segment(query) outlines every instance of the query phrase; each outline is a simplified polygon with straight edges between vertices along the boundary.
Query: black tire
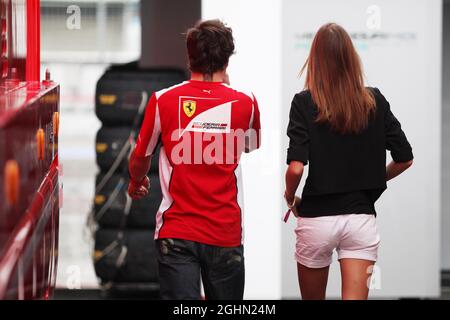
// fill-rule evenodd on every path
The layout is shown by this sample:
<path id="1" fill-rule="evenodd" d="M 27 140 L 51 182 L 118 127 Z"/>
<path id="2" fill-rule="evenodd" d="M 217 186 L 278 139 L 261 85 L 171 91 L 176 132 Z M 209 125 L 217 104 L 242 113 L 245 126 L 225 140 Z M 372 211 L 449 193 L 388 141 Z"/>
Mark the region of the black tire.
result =
<path id="1" fill-rule="evenodd" d="M 120 152 L 126 143 L 129 137 L 132 128 L 126 127 L 103 127 L 97 132 L 96 141 L 96 145 L 97 163 L 102 171 L 108 171 L 118 157 Z M 127 163 L 127 159 L 130 147 L 128 147 L 126 152 L 116 171 L 122 172 L 126 171 Z"/>
<path id="2" fill-rule="evenodd" d="M 155 243 L 153 239 L 153 231 L 147 230 L 126 230 L 123 234 L 123 240 L 118 242 L 122 244 L 126 247 L 126 256 L 124 253 L 124 262 L 118 269 L 117 262 L 122 252 L 122 246 L 118 245 L 107 253 L 103 253 L 106 248 L 111 247 L 111 244 L 117 241 L 119 233 L 117 229 L 98 229 L 95 235 L 94 267 L 97 276 L 104 282 L 112 281 L 118 283 L 120 282 L 133 283 L 158 282 L 158 275 Z"/>
<path id="3" fill-rule="evenodd" d="M 130 136 L 131 131 L 131 127 L 108 127 L 104 126 L 99 129 L 96 138 L 96 157 L 98 165 L 102 172 L 107 172 L 113 164 L 119 155 L 120 152 Z M 115 171 L 119 173 L 128 172 L 128 154 L 130 149 L 128 148 L 124 157 Z M 158 174 L 159 150 L 159 146 L 155 151 L 149 173 Z"/>
<path id="4" fill-rule="evenodd" d="M 153 229 L 155 226 L 155 216 L 162 200 L 162 193 L 158 175 L 152 174 L 149 175 L 151 185 L 149 195 L 139 200 L 132 201 L 129 215 L 125 218 L 126 194 L 129 180 L 127 176 L 118 174 L 114 174 L 100 191 L 95 195 L 94 204 L 94 218 L 100 227 L 109 228 L 117 228 L 121 226 L 128 228 Z M 108 209 L 102 213 L 101 209 L 108 201 L 117 187 L 119 191 Z M 101 182 L 105 174 L 98 174 L 96 180 L 97 185 Z"/>
<path id="5" fill-rule="evenodd" d="M 120 125 L 131 126 L 136 116 L 142 97 L 142 92 L 146 92 L 149 100 L 152 93 L 184 81 L 186 78 L 184 71 L 178 70 L 142 70 L 136 69 L 136 66 L 131 64 L 121 67 L 115 67 L 107 70 L 97 83 L 96 92 L 96 116 L 106 125 Z"/>

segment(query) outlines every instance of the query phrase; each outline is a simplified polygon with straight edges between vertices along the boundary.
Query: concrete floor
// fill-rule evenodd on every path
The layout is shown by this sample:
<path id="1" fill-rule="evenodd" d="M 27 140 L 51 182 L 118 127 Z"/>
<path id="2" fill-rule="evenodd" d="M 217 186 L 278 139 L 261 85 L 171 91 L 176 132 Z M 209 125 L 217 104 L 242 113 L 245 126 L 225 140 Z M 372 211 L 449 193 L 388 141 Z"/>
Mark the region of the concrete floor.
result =
<path id="1" fill-rule="evenodd" d="M 61 114 L 61 118 L 67 117 L 71 122 L 83 124 L 83 128 L 77 135 L 73 135 L 69 132 L 61 133 L 61 140 L 65 139 L 61 149 L 61 161 L 63 165 L 63 207 L 60 214 L 60 227 L 59 264 L 57 282 L 57 287 L 66 288 L 78 287 L 89 288 L 97 287 L 97 280 L 95 275 L 91 258 L 92 239 L 86 226 L 87 215 L 91 209 L 95 186 L 95 176 L 97 169 L 95 164 L 94 139 L 96 130 L 99 126 L 98 122 L 94 116 L 85 114 L 78 114 L 69 111 Z M 65 125 L 62 120 L 61 126 Z"/>
<path id="2" fill-rule="evenodd" d="M 95 114 L 95 92 L 96 82 L 105 69 L 106 65 L 93 65 L 83 66 L 59 64 L 44 65 L 51 70 L 53 79 L 61 84 L 60 127 L 60 142 L 59 149 L 63 172 L 62 180 L 63 188 L 63 206 L 60 212 L 60 228 L 59 261 L 57 283 L 57 288 L 94 288 L 98 287 L 91 257 L 92 240 L 86 226 L 86 220 L 91 208 L 94 195 L 95 177 L 97 170 L 95 150 L 95 135 L 101 124 Z"/>

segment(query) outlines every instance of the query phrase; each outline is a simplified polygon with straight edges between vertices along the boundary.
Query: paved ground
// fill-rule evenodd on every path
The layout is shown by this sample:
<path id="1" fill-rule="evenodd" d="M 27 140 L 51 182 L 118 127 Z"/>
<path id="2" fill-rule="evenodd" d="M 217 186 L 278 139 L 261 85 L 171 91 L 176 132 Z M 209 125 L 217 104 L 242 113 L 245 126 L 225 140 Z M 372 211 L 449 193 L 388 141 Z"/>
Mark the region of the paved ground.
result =
<path id="1" fill-rule="evenodd" d="M 63 166 L 63 205 L 60 215 L 60 230 L 59 261 L 57 281 L 57 287 L 64 288 L 70 287 L 97 288 L 97 282 L 91 258 L 91 248 L 92 242 L 86 228 L 86 219 L 91 207 L 94 194 L 95 176 L 97 169 L 95 158 L 95 136 L 98 129 L 101 125 L 95 114 L 94 107 L 95 84 L 105 67 L 101 65 L 93 66 L 49 65 L 54 80 L 61 83 L 61 104 L 60 143 L 59 147 L 60 155 L 60 160 Z"/>

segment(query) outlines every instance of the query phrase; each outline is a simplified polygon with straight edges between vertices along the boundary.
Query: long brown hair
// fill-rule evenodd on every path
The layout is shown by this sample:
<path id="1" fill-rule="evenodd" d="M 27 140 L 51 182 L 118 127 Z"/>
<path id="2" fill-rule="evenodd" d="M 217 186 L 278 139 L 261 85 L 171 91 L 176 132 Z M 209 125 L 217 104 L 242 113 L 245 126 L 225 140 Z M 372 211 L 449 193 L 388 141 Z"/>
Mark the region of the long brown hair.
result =
<path id="1" fill-rule="evenodd" d="M 367 127 L 370 115 L 376 108 L 375 100 L 371 92 L 364 87 L 364 77 L 360 59 L 347 32 L 340 26 L 334 23 L 327 23 L 320 28 L 314 38 L 308 59 L 302 69 L 301 74 L 307 69 L 305 88 L 310 90 L 312 98 L 318 109 L 318 115 L 315 121 L 323 123 L 327 122 L 336 131 L 343 134 L 352 133 L 359 133 Z"/>

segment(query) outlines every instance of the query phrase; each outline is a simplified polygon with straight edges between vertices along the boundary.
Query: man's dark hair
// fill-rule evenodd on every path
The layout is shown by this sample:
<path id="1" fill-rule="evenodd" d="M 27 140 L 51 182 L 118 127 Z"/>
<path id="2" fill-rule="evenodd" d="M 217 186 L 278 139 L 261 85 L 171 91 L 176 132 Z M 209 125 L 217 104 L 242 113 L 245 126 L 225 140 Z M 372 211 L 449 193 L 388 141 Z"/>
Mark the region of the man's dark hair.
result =
<path id="1" fill-rule="evenodd" d="M 192 28 L 188 29 L 186 36 L 186 42 L 189 60 L 189 67 L 192 72 L 211 75 L 216 72 L 224 69 L 228 63 L 230 57 L 234 52 L 234 42 L 231 28 L 228 27 L 219 20 L 206 20 L 208 21 L 199 22 Z"/>

